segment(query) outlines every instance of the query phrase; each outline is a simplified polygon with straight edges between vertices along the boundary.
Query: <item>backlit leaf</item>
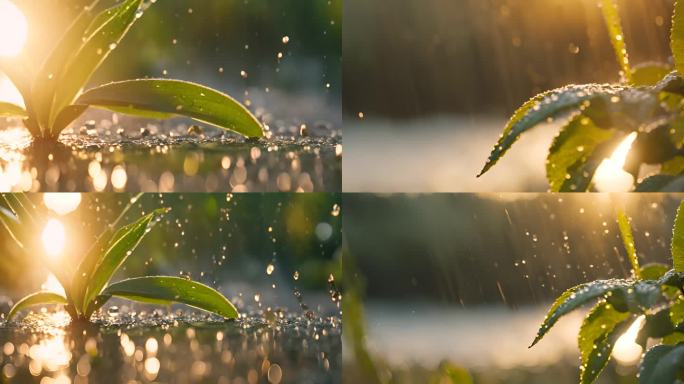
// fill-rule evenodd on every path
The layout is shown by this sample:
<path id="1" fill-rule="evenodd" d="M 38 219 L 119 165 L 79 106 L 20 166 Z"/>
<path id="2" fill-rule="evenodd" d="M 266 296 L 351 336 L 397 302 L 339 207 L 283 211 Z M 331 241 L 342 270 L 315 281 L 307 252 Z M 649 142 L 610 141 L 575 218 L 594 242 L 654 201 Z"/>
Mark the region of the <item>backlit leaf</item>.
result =
<path id="1" fill-rule="evenodd" d="M 61 295 L 51 292 L 38 292 L 27 296 L 22 299 L 14 305 L 7 316 L 8 320 L 12 319 L 18 312 L 29 307 L 38 305 L 51 304 L 60 304 L 67 305 L 67 299 Z"/>
<path id="2" fill-rule="evenodd" d="M 682 202 L 678 208 L 674 224 L 671 246 L 671 252 L 673 260 L 674 270 L 677 272 L 684 272 L 684 202 Z"/>
<path id="3" fill-rule="evenodd" d="M 217 291 L 205 285 L 182 278 L 155 276 L 129 279 L 112 284 L 103 291 L 103 295 L 109 295 L 152 304 L 173 302 L 185 304 L 202 310 L 217 314 L 229 319 L 238 317 L 238 312 L 232 303 Z"/>
<path id="4" fill-rule="evenodd" d="M 179 80 L 159 79 L 140 79 L 112 83 L 97 87 L 89 90 L 79 97 L 76 103 L 105 108 L 110 108 L 115 111 L 148 117 L 153 113 L 165 117 L 171 115 L 177 115 L 189 117 L 202 122 L 210 124 L 239 133 L 247 137 L 262 137 L 263 133 L 261 125 L 251 112 L 237 101 L 225 94 L 201 85 Z"/>
<path id="5" fill-rule="evenodd" d="M 579 332 L 578 344 L 581 355 L 581 384 L 590 384 L 594 382 L 609 360 L 614 344 L 617 338 L 634 316 L 629 313 L 623 313 L 616 311 L 609 303 L 599 303 L 585 318 Z"/>

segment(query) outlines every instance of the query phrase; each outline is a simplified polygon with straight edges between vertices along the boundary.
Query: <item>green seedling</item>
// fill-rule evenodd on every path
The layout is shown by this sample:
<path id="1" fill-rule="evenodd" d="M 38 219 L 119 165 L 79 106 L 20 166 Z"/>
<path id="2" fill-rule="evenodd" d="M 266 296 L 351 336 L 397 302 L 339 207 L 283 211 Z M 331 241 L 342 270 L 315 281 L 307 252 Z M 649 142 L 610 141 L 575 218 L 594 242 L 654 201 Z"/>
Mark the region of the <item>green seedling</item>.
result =
<path id="1" fill-rule="evenodd" d="M 629 279 L 597 280 L 570 288 L 557 298 L 548 312 L 531 347 L 540 341 L 561 317 L 591 302 L 596 303 L 583 320 L 578 336 L 578 345 L 581 357 L 580 384 L 593 384 L 608 362 L 617 339 L 640 317 L 644 316 L 636 340 L 645 350 L 650 340 L 660 342 L 644 354 L 640 363 L 638 379 L 640 384 L 664 384 L 679 383 L 684 370 L 684 201 L 678 210 L 674 225 L 671 251 L 674 268 L 669 270 L 669 266 L 657 263 L 640 266 L 629 221 L 624 213 L 618 212 L 618 222 L 621 235 L 633 273 Z"/>
<path id="2" fill-rule="evenodd" d="M 83 91 L 84 87 L 94 73 L 118 45 L 143 11 L 143 0 L 124 0 L 114 7 L 97 12 L 99 0 L 95 0 L 92 4 L 84 9 L 63 36 L 36 74 L 29 74 L 21 63 L 0 60 L 0 70 L 8 76 L 22 95 L 26 108 L 0 101 L 0 116 L 11 116 L 23 118 L 24 124 L 34 138 L 56 141 L 62 131 L 78 118 L 90 107 L 105 109 L 120 113 L 150 118 L 162 119 L 183 116 L 235 132 L 250 138 L 263 137 L 262 125 L 244 106 L 229 96 L 205 86 L 184 81 L 167 79 L 142 79 L 114 82 Z"/>
<path id="3" fill-rule="evenodd" d="M 138 245 L 167 209 L 158 209 L 125 226 L 115 229 L 117 224 L 132 205 L 131 202 L 113 224 L 109 225 L 87 252 L 73 274 L 66 273 L 63 267 L 41 255 L 42 262 L 61 284 L 66 294 L 62 295 L 51 292 L 36 292 L 18 301 L 8 314 L 8 320 L 13 319 L 18 312 L 31 306 L 51 304 L 62 304 L 74 321 L 89 321 L 94 313 L 113 297 L 122 298 L 142 303 L 168 305 L 179 303 L 222 316 L 228 320 L 239 316 L 235 306 L 219 292 L 205 285 L 182 278 L 162 276 L 149 276 L 128 279 L 113 283 L 109 283 L 115 273 L 133 252 Z M 3 194 L 0 200 L 0 223 L 20 248 L 29 256 L 45 254 L 33 246 L 35 234 L 40 231 L 39 225 L 41 220 L 39 210 L 25 194 Z"/>
<path id="4" fill-rule="evenodd" d="M 562 121 L 562 128 L 550 147 L 546 165 L 546 173 L 550 190 L 567 192 L 592 190 L 592 180 L 598 167 L 629 134 L 636 132 L 637 136 L 628 155 L 625 169 L 638 179 L 641 164 L 660 165 L 659 172 L 636 182 L 636 191 L 655 191 L 681 188 L 678 183 L 684 181 L 684 40 L 684 0 L 675 1 L 670 43 L 674 64 L 650 62 L 631 67 L 630 65 L 616 0 L 601 0 L 600 4 L 619 66 L 622 80 L 620 84 L 598 84 L 570 85 L 542 93 L 523 104 L 511 117 L 479 176 L 487 172 L 504 155 L 523 133 L 549 120 Z"/>

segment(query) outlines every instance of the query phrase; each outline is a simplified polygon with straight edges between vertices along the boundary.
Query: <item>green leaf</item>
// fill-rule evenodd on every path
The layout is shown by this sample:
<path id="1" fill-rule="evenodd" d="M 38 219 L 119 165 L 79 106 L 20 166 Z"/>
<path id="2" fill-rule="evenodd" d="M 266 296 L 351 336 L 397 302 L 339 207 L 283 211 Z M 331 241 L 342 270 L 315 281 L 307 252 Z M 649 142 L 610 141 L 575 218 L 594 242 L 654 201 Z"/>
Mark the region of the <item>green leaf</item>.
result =
<path id="1" fill-rule="evenodd" d="M 546 164 L 546 172 L 551 192 L 570 191 L 578 191 L 578 185 L 588 187 L 596 168 L 590 173 L 584 172 L 584 166 L 591 160 L 591 155 L 601 144 L 609 141 L 616 136 L 616 131 L 597 128 L 591 119 L 579 114 L 573 118 L 562 129 L 551 145 Z M 582 182 L 582 178 L 587 179 Z"/>
<path id="2" fill-rule="evenodd" d="M 53 125 L 54 132 L 60 132 L 67 128 L 71 123 L 79 117 L 87 110 L 88 106 L 78 105 L 71 105 L 62 109 L 58 115 Z"/>
<path id="3" fill-rule="evenodd" d="M 103 294 L 149 303 L 170 302 L 182 303 L 199 309 L 220 315 L 226 318 L 238 318 L 237 310 L 232 303 L 217 291 L 205 285 L 182 278 L 156 276 L 130 279 L 115 283 L 106 288 Z"/>
<path id="4" fill-rule="evenodd" d="M 108 245 L 107 251 L 101 254 L 88 280 L 84 304 L 85 308 L 91 300 L 99 294 L 115 273 L 141 241 L 148 231 L 148 225 L 155 219 L 163 213 L 167 211 L 166 209 L 158 209 L 133 223 L 123 227 L 117 231 Z"/>
<path id="5" fill-rule="evenodd" d="M 634 192 L 656 192 L 663 191 L 667 190 L 671 183 L 677 179 L 675 176 L 667 175 L 652 175 L 641 180 L 636 186 Z"/>
<path id="6" fill-rule="evenodd" d="M 13 104 L 6 102 L 0 101 L 0 116 L 13 117 L 22 117 L 27 118 L 27 112 L 23 108 Z"/>
<path id="7" fill-rule="evenodd" d="M 29 74 L 26 70 L 24 64 L 15 60 L 11 61 L 4 59 L 0 59 L 0 72 L 4 73 L 19 91 L 28 107 L 31 100 L 31 78 Z"/>
<path id="8" fill-rule="evenodd" d="M 93 11 L 100 0 L 95 0 L 91 5 L 84 7 L 77 18 L 74 20 L 42 65 L 36 76 L 33 86 L 33 97 L 36 113 L 42 127 L 47 127 L 55 91 L 57 84 L 57 79 L 63 72 L 71 56 L 80 50 L 87 38 L 85 32 L 92 21 L 93 17 Z"/>
<path id="9" fill-rule="evenodd" d="M 684 74 L 684 2 L 680 0 L 676 0 L 674 7 L 674 12 L 672 20 L 672 26 L 670 40 L 671 48 L 676 70 L 681 74 Z"/>
<path id="10" fill-rule="evenodd" d="M 126 0 L 117 10 L 115 15 L 96 31 L 81 48 L 70 60 L 65 70 L 57 80 L 59 85 L 56 89 L 54 103 L 51 109 L 49 122 L 51 127 L 50 135 L 55 137 L 60 133 L 53 130 L 52 126 L 61 110 L 71 104 L 92 75 L 121 41 L 138 17 L 136 15 L 143 0 Z"/>
<path id="11" fill-rule="evenodd" d="M 641 279 L 641 268 L 640 268 L 632 231 L 629 221 L 629 219 L 622 210 L 618 210 L 617 215 L 617 220 L 622 240 L 635 276 L 637 279 Z"/>
<path id="12" fill-rule="evenodd" d="M 605 23 L 606 23 L 611 41 L 617 61 L 623 75 L 628 83 L 632 84 L 632 72 L 629 65 L 629 61 L 625 41 L 625 36 L 622 27 L 616 0 L 601 0 L 600 5 Z"/>
<path id="13" fill-rule="evenodd" d="M 662 263 L 649 263 L 641 267 L 641 275 L 643 279 L 650 280 L 657 280 L 664 276 L 665 274 L 670 268 L 666 265 Z"/>
<path id="14" fill-rule="evenodd" d="M 671 72 L 672 70 L 671 66 L 667 64 L 655 62 L 649 62 L 640 64 L 632 68 L 631 83 L 636 86 L 651 86 L 655 85 Z"/>
<path id="15" fill-rule="evenodd" d="M 590 384 L 594 382 L 607 363 L 609 359 L 615 342 L 621 333 L 633 318 L 632 314 L 619 312 L 607 303 L 599 303 L 585 318 L 579 332 L 578 343 L 582 363 L 580 367 L 581 373 L 581 384 Z"/>
<path id="16" fill-rule="evenodd" d="M 673 260 L 674 270 L 677 272 L 684 272 L 684 202 L 682 202 L 678 208 L 673 229 L 673 235 L 671 245 L 671 252 Z"/>
<path id="17" fill-rule="evenodd" d="M 591 282 L 578 285 L 565 291 L 562 295 L 558 297 L 549 310 L 541 326 L 535 339 L 530 347 L 534 346 L 537 342 L 543 338 L 544 336 L 562 316 L 576 309 L 580 306 L 594 299 L 605 296 L 610 292 L 616 291 L 622 288 L 627 288 L 631 286 L 631 281 L 614 279 L 612 280 L 598 280 Z"/>
<path id="18" fill-rule="evenodd" d="M 98 238 L 94 244 L 90 248 L 79 264 L 76 271 L 72 277 L 72 289 L 74 300 L 79 312 L 83 313 L 87 309 L 86 294 L 87 287 L 96 266 L 100 259 L 107 251 L 111 240 L 114 233 L 112 229 L 108 227 Z"/>
<path id="19" fill-rule="evenodd" d="M 676 383 L 677 382 L 679 372 L 684 368 L 684 345 L 680 345 L 674 346 L 657 346 L 650 349 L 644 357 L 639 372 L 639 383 L 647 384 L 656 383 Z"/>
<path id="20" fill-rule="evenodd" d="M 649 384 L 654 383 L 653 378 L 654 372 L 657 365 L 661 360 L 665 356 L 674 349 L 674 346 L 659 345 L 653 347 L 646 352 L 639 367 L 639 383 L 644 384 Z"/>
<path id="21" fill-rule="evenodd" d="M 670 307 L 670 318 L 674 326 L 677 327 L 684 323 L 684 297 L 680 296 L 673 303 Z"/>
<path id="22" fill-rule="evenodd" d="M 478 176 L 483 175 L 503 156 L 524 132 L 545 121 L 567 112 L 584 108 L 593 101 L 602 98 L 607 98 L 605 105 L 609 105 L 612 97 L 619 97 L 621 93 L 628 90 L 626 87 L 611 85 L 588 84 L 586 85 L 571 85 L 546 92 L 536 96 L 527 102 L 519 109 L 515 113 L 504 129 L 503 133 L 492 151 L 483 169 Z M 631 99 L 636 98 L 637 94 L 629 95 Z"/>
<path id="23" fill-rule="evenodd" d="M 207 87 L 197 84 L 178 80 L 158 79 L 140 79 L 112 83 L 97 87 L 89 90 L 79 97 L 76 103 L 105 108 L 111 108 L 118 112 L 124 112 L 149 117 L 150 113 L 186 116 L 202 122 L 239 133 L 247 137 L 262 137 L 263 133 L 261 125 L 255 117 L 241 104 L 229 96 Z"/>
<path id="24" fill-rule="evenodd" d="M 7 317 L 9 321 L 20 311 L 29 307 L 38 305 L 49 304 L 61 304 L 66 305 L 68 303 L 66 298 L 58 294 L 50 292 L 40 292 L 34 293 L 25 297 L 15 304 L 10 311 Z"/>
<path id="25" fill-rule="evenodd" d="M 649 338 L 656 339 L 667 337 L 675 332 L 675 328 L 671 321 L 669 308 L 664 308 L 654 313 L 646 315 L 643 323 L 640 328 L 635 341 L 644 348 L 647 346 Z"/>
<path id="26" fill-rule="evenodd" d="M 5 229 L 10 235 L 15 242 L 20 248 L 24 248 L 23 239 L 22 228 L 15 214 L 4 207 L 0 207 L 0 222 Z"/>

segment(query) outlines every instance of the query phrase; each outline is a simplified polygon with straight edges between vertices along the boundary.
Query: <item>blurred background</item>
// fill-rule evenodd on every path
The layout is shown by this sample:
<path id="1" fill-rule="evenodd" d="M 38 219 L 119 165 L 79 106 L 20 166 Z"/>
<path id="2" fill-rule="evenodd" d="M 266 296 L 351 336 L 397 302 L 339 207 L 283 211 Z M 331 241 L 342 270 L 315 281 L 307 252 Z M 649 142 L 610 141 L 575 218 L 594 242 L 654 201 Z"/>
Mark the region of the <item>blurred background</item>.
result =
<path id="1" fill-rule="evenodd" d="M 145 194 L 137 200 L 118 225 L 123 226 L 160 207 L 172 208 L 143 240 L 114 279 L 147 275 L 185 276 L 217 288 L 238 305 L 248 310 L 266 307 L 287 308 L 297 313 L 302 308 L 294 292 L 301 292 L 304 303 L 312 309 L 328 313 L 336 310 L 328 295 L 329 275 L 338 276 L 340 267 L 338 252 L 341 244 L 341 204 L 339 195 L 319 193 L 301 194 Z M 133 197 L 128 194 L 91 194 L 58 193 L 28 195 L 43 212 L 44 229 L 36 235 L 36 250 L 47 252 L 48 256 L 57 259 L 66 266 L 76 265 L 106 226 L 114 221 Z M 49 277 L 37 258 L 28 256 L 19 249 L 4 230 L 0 232 L 0 276 L 0 294 L 15 299 L 43 285 L 50 289 L 54 288 L 55 279 Z"/>
<path id="2" fill-rule="evenodd" d="M 476 383 L 576 383 L 578 379 L 577 333 L 584 313 L 580 311 L 567 316 L 533 349 L 528 348 L 551 302 L 566 289 L 589 280 L 629 277 L 629 266 L 616 223 L 615 207 L 623 207 L 631 219 L 640 263 L 660 262 L 672 265 L 669 250 L 675 212 L 684 194 L 600 194 L 588 195 L 508 194 L 405 195 L 383 196 L 352 194 L 344 195 L 344 228 L 350 259 L 365 287 L 364 308 L 366 312 L 368 349 L 381 364 L 383 377 L 392 377 L 395 383 L 424 382 L 447 363 L 469 370 Z M 614 358 L 598 383 L 633 383 L 641 348 L 634 344 L 635 333 L 626 332 L 616 346 Z M 346 382 L 365 382 L 351 349 L 345 347 Z M 352 323 L 347 317 L 345 327 Z"/>
<path id="3" fill-rule="evenodd" d="M 618 82 L 618 69 L 597 0 L 456 0 L 397 1 L 389 9 L 383 1 L 347 0 L 344 5 L 345 22 L 352 27 L 343 30 L 343 47 L 345 54 L 343 104 L 348 155 L 345 160 L 344 188 L 348 191 L 388 192 L 473 191 L 545 191 L 544 164 L 547 149 L 556 129 L 542 126 L 525 136 L 490 173 L 479 179 L 475 179 L 511 113 L 524 102 L 539 92 L 569 84 Z M 618 0 L 631 64 L 649 61 L 669 61 L 669 36 L 673 0 Z"/>

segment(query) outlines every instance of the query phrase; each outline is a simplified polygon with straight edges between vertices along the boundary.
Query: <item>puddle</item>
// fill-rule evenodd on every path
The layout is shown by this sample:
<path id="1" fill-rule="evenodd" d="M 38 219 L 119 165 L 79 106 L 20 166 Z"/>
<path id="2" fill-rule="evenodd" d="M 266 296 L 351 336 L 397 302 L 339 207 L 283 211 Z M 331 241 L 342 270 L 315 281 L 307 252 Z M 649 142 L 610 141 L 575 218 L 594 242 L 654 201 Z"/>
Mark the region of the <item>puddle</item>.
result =
<path id="1" fill-rule="evenodd" d="M 225 321 L 210 315 L 178 310 L 172 313 L 160 310 L 145 312 L 120 312 L 110 309 L 108 315 L 95 320 L 96 325 L 70 325 L 66 312 L 46 312 L 30 315 L 22 323 L 0 324 L 1 371 L 4 378 L 13 382 L 68 383 L 140 382 L 227 383 L 341 383 L 341 320 L 340 316 L 320 317 L 307 317 L 279 311 L 251 313 L 236 321 Z"/>
<path id="2" fill-rule="evenodd" d="M 270 125 L 266 139 L 248 140 L 216 128 L 175 121 L 152 124 L 144 120 L 119 118 L 105 113 L 106 118 L 76 124 L 60 136 L 60 143 L 32 143 L 27 131 L 14 122 L 5 130 L 0 132 L 0 191 L 62 191 L 201 192 L 312 192 L 341 190 L 342 147 L 340 130 L 325 122 L 301 123 L 278 122 Z"/>

